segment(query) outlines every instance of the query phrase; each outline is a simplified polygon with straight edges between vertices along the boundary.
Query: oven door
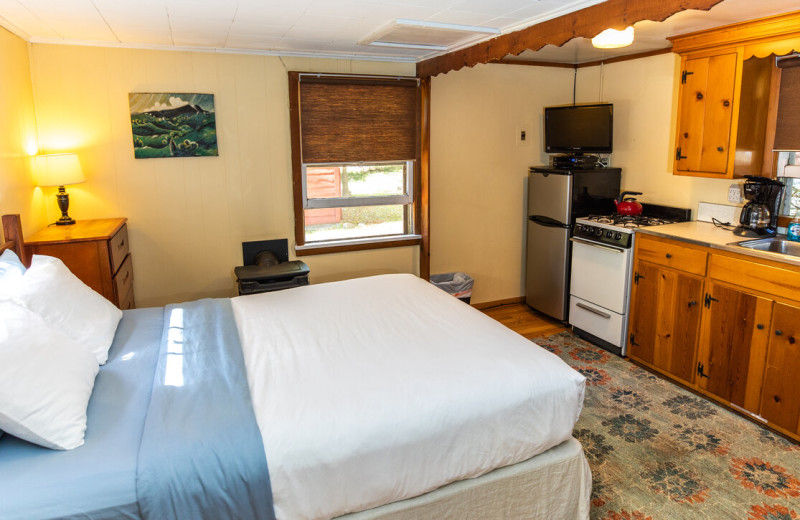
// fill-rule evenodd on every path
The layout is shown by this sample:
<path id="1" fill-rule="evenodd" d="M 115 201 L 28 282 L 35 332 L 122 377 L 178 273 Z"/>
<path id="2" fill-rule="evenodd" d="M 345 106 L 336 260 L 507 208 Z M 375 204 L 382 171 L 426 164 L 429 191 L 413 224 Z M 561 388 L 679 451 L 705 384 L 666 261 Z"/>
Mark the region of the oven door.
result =
<path id="1" fill-rule="evenodd" d="M 632 250 L 603 244 L 599 244 L 573 237 L 573 249 L 571 267 L 571 279 L 570 294 L 604 308 L 619 314 L 626 314 L 628 305 L 630 272 L 631 268 Z"/>

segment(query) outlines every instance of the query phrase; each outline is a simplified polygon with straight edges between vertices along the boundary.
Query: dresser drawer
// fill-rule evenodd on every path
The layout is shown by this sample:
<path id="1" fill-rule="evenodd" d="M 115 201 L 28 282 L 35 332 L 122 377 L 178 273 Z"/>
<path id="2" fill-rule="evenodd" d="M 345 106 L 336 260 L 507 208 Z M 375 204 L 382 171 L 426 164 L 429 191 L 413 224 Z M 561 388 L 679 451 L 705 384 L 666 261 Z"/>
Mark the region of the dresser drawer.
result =
<path id="1" fill-rule="evenodd" d="M 114 291 L 116 300 L 119 304 L 120 308 L 123 308 L 123 301 L 130 292 L 132 295 L 132 288 L 133 276 L 131 255 L 128 255 L 123 262 L 122 265 L 116 274 L 113 279 Z"/>
<path id="2" fill-rule="evenodd" d="M 127 310 L 134 309 L 135 307 L 134 293 L 132 287 L 126 296 L 124 296 L 122 300 L 119 301 L 118 307 L 122 310 Z"/>
<path id="3" fill-rule="evenodd" d="M 637 238 L 637 254 L 639 259 L 701 276 L 706 274 L 707 252 L 702 250 L 684 246 L 672 240 L 661 240 L 639 234 Z"/>
<path id="4" fill-rule="evenodd" d="M 111 263 L 111 267 L 112 273 L 116 273 L 128 255 L 129 247 L 127 225 L 123 225 L 119 231 L 109 240 L 108 244 Z"/>

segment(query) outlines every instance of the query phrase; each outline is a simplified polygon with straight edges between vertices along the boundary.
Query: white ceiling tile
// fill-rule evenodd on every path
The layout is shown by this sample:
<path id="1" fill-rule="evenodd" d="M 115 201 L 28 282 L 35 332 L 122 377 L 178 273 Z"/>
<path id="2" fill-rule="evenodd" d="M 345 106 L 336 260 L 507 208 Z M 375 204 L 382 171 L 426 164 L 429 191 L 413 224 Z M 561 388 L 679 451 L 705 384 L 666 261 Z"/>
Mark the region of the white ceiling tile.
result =
<path id="1" fill-rule="evenodd" d="M 237 10 L 237 0 L 164 0 L 169 14 L 170 18 L 176 18 L 188 17 L 196 19 L 207 18 L 212 18 L 232 20 Z"/>
<path id="2" fill-rule="evenodd" d="M 295 23 L 299 17 L 303 15 L 311 4 L 311 0 L 296 0 L 281 2 L 275 5 L 271 2 L 269 6 L 265 6 L 263 0 L 242 0 L 238 8 L 236 15 L 236 20 L 241 20 L 248 19 L 256 21 L 262 21 L 266 24 L 273 25 L 285 25 L 289 26 Z"/>
<path id="3" fill-rule="evenodd" d="M 601 2 L 602 0 L 215 0 L 25 0 L 0 0 L 0 24 L 35 41 L 104 42 L 116 44 L 184 45 L 286 51 L 328 55 L 332 53 L 389 58 L 419 58 L 432 56 L 430 51 L 366 46 L 356 44 L 399 18 L 491 27 L 509 31 Z M 708 12 L 683 11 L 661 23 L 643 22 L 636 23 L 637 39 L 630 48 L 614 52 L 619 55 L 667 47 L 664 37 L 795 10 L 798 0 L 724 0 Z M 610 56 L 592 49 L 587 40 L 581 39 L 560 47 L 546 48 L 538 53 L 525 53 L 534 59 L 574 62 L 589 56 Z"/>
<path id="4" fill-rule="evenodd" d="M 443 23 L 464 25 L 481 26 L 493 18 L 493 17 L 483 13 L 478 13 L 465 11 L 445 10 L 425 19 L 428 21 Z"/>

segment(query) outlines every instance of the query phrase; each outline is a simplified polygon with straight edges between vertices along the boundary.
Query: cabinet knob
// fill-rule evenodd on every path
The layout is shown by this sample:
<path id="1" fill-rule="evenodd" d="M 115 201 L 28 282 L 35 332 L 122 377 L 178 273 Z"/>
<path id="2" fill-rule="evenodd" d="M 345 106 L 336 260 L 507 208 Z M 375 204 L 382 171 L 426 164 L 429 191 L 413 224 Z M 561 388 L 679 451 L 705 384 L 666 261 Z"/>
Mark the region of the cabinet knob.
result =
<path id="1" fill-rule="evenodd" d="M 722 152 L 724 151 L 724 148 L 722 146 L 718 146 L 720 147 L 717 147 L 717 151 Z"/>
<path id="2" fill-rule="evenodd" d="M 672 258 L 672 255 L 670 253 L 666 253 L 666 257 L 667 259 Z"/>
<path id="3" fill-rule="evenodd" d="M 765 328 L 764 324 L 757 324 L 756 327 L 759 330 L 763 330 Z"/>
<path id="4" fill-rule="evenodd" d="M 777 329 L 779 330 L 775 330 L 775 335 L 777 336 L 781 336 L 783 334 L 781 330 Z"/>
<path id="5" fill-rule="evenodd" d="M 728 100 L 724 100 L 723 103 L 722 103 L 724 107 L 726 107 L 730 106 L 730 101 Z"/>
<path id="6" fill-rule="evenodd" d="M 698 100 L 702 100 L 704 96 L 703 95 L 701 92 L 697 92 L 696 97 Z"/>
<path id="7" fill-rule="evenodd" d="M 692 307 L 697 305 L 697 301 L 695 300 L 691 300 L 688 304 L 689 307 Z"/>

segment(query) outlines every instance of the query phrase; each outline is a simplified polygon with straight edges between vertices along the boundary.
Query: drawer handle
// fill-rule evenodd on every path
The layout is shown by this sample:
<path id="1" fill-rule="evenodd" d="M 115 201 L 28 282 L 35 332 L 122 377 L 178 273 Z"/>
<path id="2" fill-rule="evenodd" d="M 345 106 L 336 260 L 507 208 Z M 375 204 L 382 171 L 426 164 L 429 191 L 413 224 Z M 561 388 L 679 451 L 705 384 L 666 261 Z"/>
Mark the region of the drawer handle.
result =
<path id="1" fill-rule="evenodd" d="M 124 238 L 123 241 L 122 239 L 118 245 L 118 248 L 120 248 L 124 247 L 125 243 L 125 242 Z"/>
<path id="2" fill-rule="evenodd" d="M 775 335 L 777 336 L 781 336 L 783 334 L 782 330 L 775 330 Z"/>
<path id="3" fill-rule="evenodd" d="M 575 304 L 577 305 L 576 306 L 583 309 L 600 316 L 606 319 L 610 319 L 611 315 L 600 311 L 579 302 Z"/>
<path id="4" fill-rule="evenodd" d="M 666 258 L 668 259 L 672 258 L 672 255 L 670 253 L 666 253 Z"/>
<path id="5" fill-rule="evenodd" d="M 127 281 L 130 275 L 130 271 L 126 271 L 124 276 L 122 280 L 124 284 Z"/>

